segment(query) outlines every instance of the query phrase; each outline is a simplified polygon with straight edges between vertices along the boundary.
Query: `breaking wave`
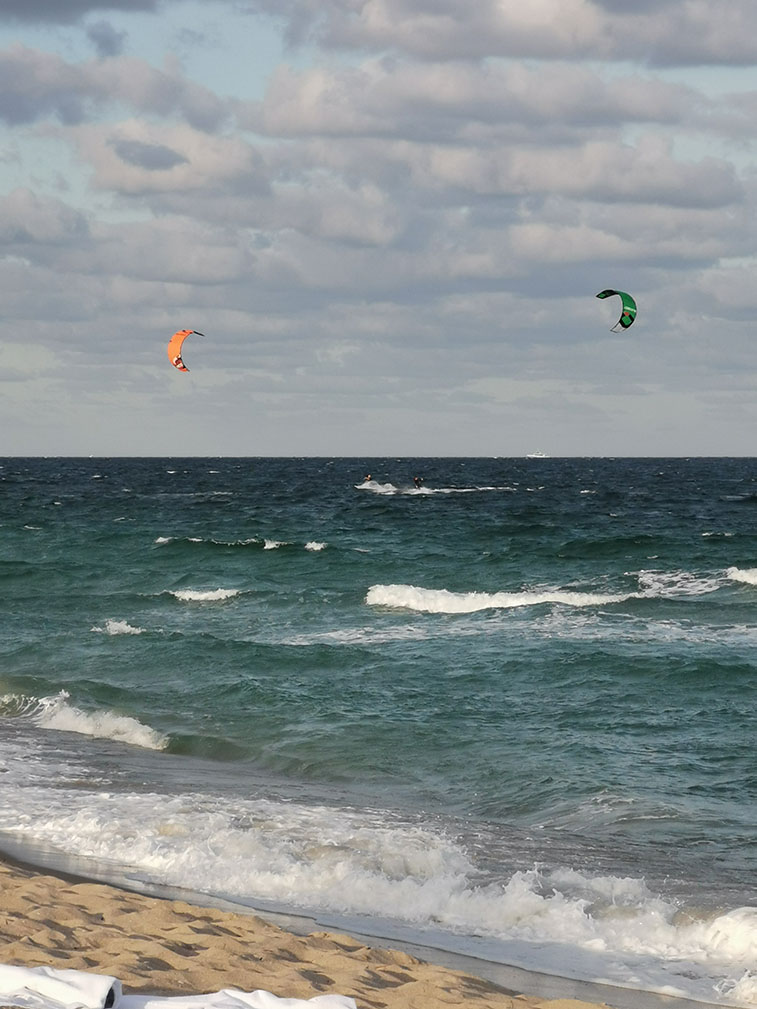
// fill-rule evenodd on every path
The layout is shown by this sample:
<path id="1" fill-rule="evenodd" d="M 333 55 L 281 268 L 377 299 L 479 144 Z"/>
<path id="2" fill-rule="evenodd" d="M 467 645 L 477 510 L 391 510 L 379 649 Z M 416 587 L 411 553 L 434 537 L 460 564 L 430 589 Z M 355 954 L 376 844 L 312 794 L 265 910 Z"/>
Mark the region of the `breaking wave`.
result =
<path id="1" fill-rule="evenodd" d="M 240 594 L 240 590 L 236 589 L 227 589 L 220 588 L 213 590 L 179 590 L 171 591 L 170 594 L 181 601 L 196 602 L 221 601 L 232 598 Z"/>
<path id="2" fill-rule="evenodd" d="M 443 589 L 438 590 L 422 588 L 410 585 L 378 585 L 370 586 L 365 601 L 369 605 L 390 607 L 432 613 L 470 613 L 488 609 L 504 609 L 553 603 L 580 607 L 602 605 L 620 602 L 627 599 L 629 595 L 552 590 L 486 593 L 482 592 L 459 593 Z"/>
<path id="3" fill-rule="evenodd" d="M 106 634 L 111 636 L 128 635 L 139 635 L 146 632 L 144 628 L 134 627 L 124 620 L 118 620 L 108 619 L 103 627 L 95 626 L 91 627 L 93 632 Z"/>
<path id="4" fill-rule="evenodd" d="M 10 809 L 6 830 L 91 858 L 138 868 L 142 878 L 171 886 L 187 887 L 246 901 L 286 906 L 295 892 L 302 910 L 318 909 L 318 920 L 333 928 L 378 925 L 384 938 L 413 925 L 429 944 L 454 948 L 454 934 L 475 936 L 468 948 L 472 954 L 566 977 L 594 977 L 608 983 L 712 1002 L 718 994 L 731 1002 L 751 1003 L 755 995 L 754 950 L 757 939 L 757 908 L 739 907 L 723 913 L 687 912 L 653 890 L 641 878 L 602 875 L 566 867 L 522 869 L 504 877 L 485 879 L 466 846 L 429 826 L 379 817 L 376 813 L 268 800 L 225 800 L 199 793 L 170 797 L 135 793 L 118 795 L 43 788 L 19 793 L 24 810 Z"/>
<path id="5" fill-rule="evenodd" d="M 462 487 L 456 487 L 398 486 L 390 482 L 386 483 L 371 480 L 354 485 L 356 490 L 367 491 L 378 495 L 389 496 L 401 495 L 416 496 L 423 496 L 469 494 L 487 492 L 505 492 L 512 493 L 516 492 L 517 488 L 507 485 L 498 486 L 494 485 L 489 485 Z"/>
<path id="6" fill-rule="evenodd" d="M 727 576 L 730 580 L 751 585 L 757 585 L 757 568 L 741 569 L 737 567 L 731 567 L 726 571 Z"/>
<path id="7" fill-rule="evenodd" d="M 8 694 L 0 697 L 0 716 L 26 719 L 43 729 L 73 732 L 94 737 L 110 739 L 153 750 L 163 750 L 168 744 L 168 737 L 146 726 L 134 718 L 109 711 L 84 711 L 69 703 L 69 693 L 63 689 L 58 694 L 39 698 L 24 695 Z"/>

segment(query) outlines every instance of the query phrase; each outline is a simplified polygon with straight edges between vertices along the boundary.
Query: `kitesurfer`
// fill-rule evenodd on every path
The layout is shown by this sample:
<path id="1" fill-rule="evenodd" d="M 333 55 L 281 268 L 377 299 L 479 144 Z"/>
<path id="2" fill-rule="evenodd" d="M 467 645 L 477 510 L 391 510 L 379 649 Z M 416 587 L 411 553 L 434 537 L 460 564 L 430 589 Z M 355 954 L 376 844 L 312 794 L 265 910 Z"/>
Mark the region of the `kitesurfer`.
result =
<path id="1" fill-rule="evenodd" d="M 413 478 L 413 482 L 416 489 L 420 489 L 424 479 L 418 476 L 414 476 Z"/>

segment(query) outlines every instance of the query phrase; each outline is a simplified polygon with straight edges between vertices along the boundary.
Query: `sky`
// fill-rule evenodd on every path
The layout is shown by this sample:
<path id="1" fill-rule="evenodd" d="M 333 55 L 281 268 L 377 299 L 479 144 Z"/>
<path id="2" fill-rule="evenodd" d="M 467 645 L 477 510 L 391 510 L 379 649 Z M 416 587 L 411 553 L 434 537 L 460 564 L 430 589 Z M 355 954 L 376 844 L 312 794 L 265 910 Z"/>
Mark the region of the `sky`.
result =
<path id="1" fill-rule="evenodd" d="M 674 456 L 757 455 L 757 74 L 757 3 L 750 0 L 338 0 L 0 0 L 0 455 L 391 456 Z M 632 329 L 615 334 L 620 300 L 594 298 L 606 287 L 631 292 L 640 307 Z M 171 367 L 165 348 L 173 331 L 200 330 L 185 343 L 186 374 Z"/>

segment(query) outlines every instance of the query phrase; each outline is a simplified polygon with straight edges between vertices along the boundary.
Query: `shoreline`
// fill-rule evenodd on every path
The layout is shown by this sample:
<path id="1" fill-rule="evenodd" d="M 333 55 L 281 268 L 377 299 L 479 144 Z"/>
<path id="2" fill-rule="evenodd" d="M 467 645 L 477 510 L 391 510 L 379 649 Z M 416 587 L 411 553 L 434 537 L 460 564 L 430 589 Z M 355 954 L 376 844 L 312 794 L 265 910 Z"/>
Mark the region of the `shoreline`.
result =
<path id="1" fill-rule="evenodd" d="M 353 996 L 359 1009 L 430 1009 L 434 1006 L 465 1004 L 468 1009 L 537 1009 L 550 1003 L 555 1009 L 608 1006 L 612 1009 L 705 1009 L 722 1005 L 540 973 L 412 943 L 352 932 L 348 935 L 325 928 L 316 919 L 256 909 L 200 894 L 106 875 L 103 871 L 84 872 L 82 860 L 5 843 L 0 846 L 0 937 L 4 950 L 0 960 L 23 966 L 69 967 L 117 976 L 129 994 L 201 994 L 232 986 L 246 991 L 262 988 L 284 997 L 310 998 L 321 993 Z"/>
<path id="2" fill-rule="evenodd" d="M 201 907 L 184 901 L 148 896 L 100 883 L 78 881 L 45 874 L 4 857 L 0 864 L 0 935 L 3 962 L 25 967 L 48 966 L 111 975 L 122 982 L 124 994 L 166 997 L 208 994 L 230 987 L 249 992 L 262 989 L 284 998 L 310 999 L 318 995 L 337 994 L 354 998 L 358 1009 L 432 1009 L 435 1005 L 465 1005 L 471 1009 L 515 1009 L 516 1002 L 525 1009 L 539 1009 L 543 1002 L 524 999 L 489 981 L 425 963 L 401 951 L 372 949 L 349 935 L 316 931 L 301 937 L 257 916 Z"/>

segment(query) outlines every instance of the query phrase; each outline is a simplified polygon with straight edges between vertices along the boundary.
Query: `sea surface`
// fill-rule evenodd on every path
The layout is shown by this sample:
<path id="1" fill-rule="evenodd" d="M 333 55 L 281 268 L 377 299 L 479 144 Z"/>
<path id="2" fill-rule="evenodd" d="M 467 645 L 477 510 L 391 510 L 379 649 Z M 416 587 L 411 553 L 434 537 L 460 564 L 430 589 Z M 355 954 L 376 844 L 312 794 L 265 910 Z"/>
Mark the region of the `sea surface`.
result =
<path id="1" fill-rule="evenodd" d="M 310 917 L 325 927 L 417 943 L 544 972 L 722 1004 L 757 1005 L 757 459 L 272 459 L 42 459 L 0 458 L 0 851 L 69 854 L 108 878 L 196 891 L 252 907 Z"/>

